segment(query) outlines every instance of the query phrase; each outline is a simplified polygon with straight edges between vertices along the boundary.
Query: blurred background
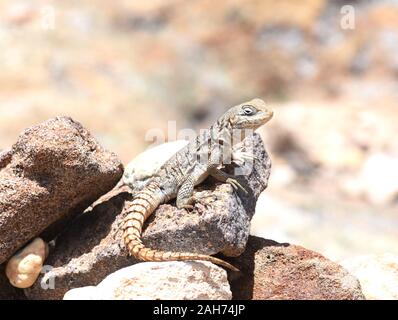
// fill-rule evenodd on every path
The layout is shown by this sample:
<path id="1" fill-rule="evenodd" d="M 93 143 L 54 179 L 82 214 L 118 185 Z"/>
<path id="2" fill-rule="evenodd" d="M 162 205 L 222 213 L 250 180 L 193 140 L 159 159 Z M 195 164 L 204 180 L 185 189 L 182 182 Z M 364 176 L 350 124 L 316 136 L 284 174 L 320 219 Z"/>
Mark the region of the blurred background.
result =
<path id="1" fill-rule="evenodd" d="M 149 0 L 145 1 L 115 0 L 24 1 L 20 0 L 0 0 L 0 150 L 9 148 L 23 129 L 57 115 L 69 115 L 89 129 L 104 146 L 118 154 L 125 164 L 149 146 L 144 136 L 150 128 L 159 128 L 166 133 L 168 120 L 177 120 L 177 128 L 205 128 L 228 107 L 256 97 L 264 98 L 275 111 L 274 119 L 260 131 L 273 161 L 273 169 L 268 188 L 260 198 L 252 225 L 252 233 L 281 242 L 291 242 L 318 251 L 334 261 L 371 253 L 398 253 L 398 1 L 256 0 Z"/>

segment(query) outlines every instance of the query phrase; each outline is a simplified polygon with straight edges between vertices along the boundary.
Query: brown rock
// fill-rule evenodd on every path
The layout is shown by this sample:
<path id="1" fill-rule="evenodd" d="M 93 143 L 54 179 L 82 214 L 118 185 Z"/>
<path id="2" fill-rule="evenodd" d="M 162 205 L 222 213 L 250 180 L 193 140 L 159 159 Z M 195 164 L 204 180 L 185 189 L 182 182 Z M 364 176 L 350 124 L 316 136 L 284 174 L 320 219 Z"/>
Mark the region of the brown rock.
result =
<path id="1" fill-rule="evenodd" d="M 358 280 L 339 265 L 329 260 L 317 253 L 299 246 L 287 244 L 283 244 L 250 235 L 245 253 L 237 258 L 226 259 L 240 269 L 241 273 L 228 274 L 234 299 L 245 299 L 262 300 L 267 299 L 280 300 L 315 299 L 330 300 L 365 299 Z"/>
<path id="2" fill-rule="evenodd" d="M 122 176 L 123 166 L 114 154 L 103 149 L 82 125 L 66 117 L 57 117 L 25 130 L 19 137 L 17 142 L 12 146 L 11 157 L 7 156 L 0 171 L 0 263 L 4 262 L 18 249 L 31 239 L 39 235 L 46 229 L 46 233 L 42 237 L 46 240 L 52 239 L 62 227 L 62 223 L 81 212 L 100 196 L 110 190 Z"/>
<path id="3" fill-rule="evenodd" d="M 130 257 L 121 242 L 121 235 L 118 231 L 118 225 L 120 224 L 122 217 L 121 213 L 125 200 L 130 195 L 127 193 L 122 193 L 107 201 L 97 205 L 93 210 L 88 211 L 78 218 L 68 230 L 57 238 L 54 250 L 50 252 L 49 256 L 46 261 L 46 265 L 52 266 L 51 270 L 43 275 L 40 275 L 38 281 L 30 288 L 25 290 L 27 297 L 31 299 L 62 299 L 67 290 L 74 288 L 91 285 L 96 285 L 104 279 L 108 274 L 137 262 L 134 258 Z M 42 283 L 46 287 L 51 284 L 53 280 L 54 289 L 48 290 L 43 290 Z"/>
<path id="4" fill-rule="evenodd" d="M 249 235 L 249 224 L 255 208 L 256 201 L 261 191 L 266 187 L 270 171 L 270 161 L 260 137 L 257 135 L 253 138 L 255 154 L 260 161 L 256 162 L 253 172 L 247 177 L 242 177 L 241 181 L 243 186 L 249 191 L 248 195 L 233 192 L 231 185 L 215 183 L 211 179 L 196 189 L 204 196 L 196 205 L 192 212 L 177 209 L 173 203 L 160 206 L 144 226 L 143 240 L 147 245 L 160 250 L 185 251 L 212 254 L 221 252 L 227 255 L 236 256 L 243 252 Z M 129 256 L 121 240 L 121 231 L 118 227 L 124 216 L 122 212 L 125 199 L 132 197 L 126 192 L 122 192 L 129 189 L 125 187 L 120 190 L 121 193 L 95 207 L 78 218 L 66 232 L 57 238 L 56 247 L 46 260 L 46 264 L 54 267 L 51 271 L 41 276 L 34 286 L 25 290 L 28 297 L 34 299 L 61 299 L 68 290 L 79 287 L 97 285 L 108 275 L 122 268 L 137 263 L 135 259 Z M 40 282 L 48 283 L 51 279 L 55 279 L 55 290 L 42 290 Z"/>

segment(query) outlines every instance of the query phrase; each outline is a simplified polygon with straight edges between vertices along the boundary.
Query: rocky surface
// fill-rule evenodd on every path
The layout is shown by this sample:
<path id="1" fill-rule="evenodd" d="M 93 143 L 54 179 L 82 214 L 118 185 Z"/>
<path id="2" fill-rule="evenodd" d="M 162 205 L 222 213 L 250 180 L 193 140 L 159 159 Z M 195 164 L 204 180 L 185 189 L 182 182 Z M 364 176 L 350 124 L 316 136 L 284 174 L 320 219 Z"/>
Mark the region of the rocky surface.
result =
<path id="1" fill-rule="evenodd" d="M 131 300 L 144 299 L 167 300 L 230 300 L 232 296 L 227 278 L 226 271 L 211 263 L 207 262 L 174 262 L 160 262 L 139 263 L 133 266 L 124 268 L 113 273 L 108 276 L 95 287 L 92 286 L 73 289 L 67 292 L 64 297 L 64 300 Z"/>
<path id="2" fill-rule="evenodd" d="M 228 274 L 234 299 L 253 299 L 257 300 L 270 299 L 330 299 L 334 300 L 347 299 L 365 299 L 358 280 L 339 265 L 327 259 L 318 253 L 299 246 L 279 243 L 250 235 L 245 253 L 237 258 L 228 258 L 227 260 L 240 268 L 241 274 Z"/>
<path id="3" fill-rule="evenodd" d="M 162 205 L 150 218 L 146 224 L 143 236 L 144 243 L 155 248 L 176 251 L 186 251 L 211 254 L 221 252 L 226 255 L 235 256 L 243 252 L 248 238 L 250 219 L 254 213 L 256 201 L 261 191 L 266 187 L 270 171 L 270 161 L 260 137 L 256 134 L 251 140 L 247 139 L 245 149 L 253 148 L 259 161 L 255 162 L 254 169 L 250 175 L 246 177 L 242 176 L 241 183 L 245 186 L 249 193 L 243 197 L 240 193 L 235 193 L 230 185 L 216 183 L 210 180 L 197 188 L 203 197 L 196 205 L 192 212 L 177 209 L 172 203 Z M 40 279 L 32 288 L 25 290 L 27 295 L 31 298 L 40 299 L 62 299 L 65 292 L 72 288 L 96 285 L 109 274 L 121 268 L 138 262 L 128 256 L 121 239 L 121 232 L 118 228 L 123 217 L 122 211 L 125 200 L 131 196 L 122 188 L 119 194 L 107 201 L 98 205 L 78 218 L 69 229 L 57 238 L 57 244 L 45 263 L 55 267 L 44 275 Z M 45 282 L 52 278 L 56 280 L 55 290 L 41 290 L 40 281 Z"/>
<path id="4" fill-rule="evenodd" d="M 18 249 L 31 239 L 37 236 L 47 229 L 46 237 L 51 239 L 61 228 L 61 224 L 81 212 L 100 196 L 108 191 L 115 185 L 122 175 L 123 167 L 116 155 L 105 150 L 100 146 L 87 130 L 78 123 L 67 117 L 57 117 L 25 130 L 19 137 L 17 142 L 12 147 L 11 154 L 0 169 L 0 263 L 4 262 Z"/>
<path id="5" fill-rule="evenodd" d="M 362 290 L 366 298 L 366 299 L 377 300 L 398 300 L 398 256 L 391 254 L 382 254 L 378 255 L 367 255 L 348 259 L 341 261 L 341 265 L 358 278 L 361 284 Z"/>
<path id="6" fill-rule="evenodd" d="M 48 254 L 48 245 L 40 238 L 36 238 L 30 243 L 25 247 L 14 255 L 7 263 L 5 272 L 10 282 L 14 287 L 21 288 L 27 288 L 33 285 L 40 273 L 42 269 L 45 260 Z"/>
<path id="7" fill-rule="evenodd" d="M 40 276 L 38 280 L 33 287 L 24 290 L 29 299 L 62 299 L 66 291 L 73 288 L 92 285 L 96 285 L 105 278 L 108 274 L 137 262 L 134 258 L 128 256 L 127 252 L 120 241 L 120 232 L 118 232 L 118 226 L 122 219 L 121 214 L 125 200 L 130 195 L 126 192 L 112 198 L 106 202 L 98 205 L 86 212 L 75 221 L 71 227 L 57 238 L 55 248 L 51 251 L 45 264 L 52 266 L 52 269 Z M 55 289 L 51 290 L 42 290 L 42 283 L 49 283 L 53 279 Z"/>

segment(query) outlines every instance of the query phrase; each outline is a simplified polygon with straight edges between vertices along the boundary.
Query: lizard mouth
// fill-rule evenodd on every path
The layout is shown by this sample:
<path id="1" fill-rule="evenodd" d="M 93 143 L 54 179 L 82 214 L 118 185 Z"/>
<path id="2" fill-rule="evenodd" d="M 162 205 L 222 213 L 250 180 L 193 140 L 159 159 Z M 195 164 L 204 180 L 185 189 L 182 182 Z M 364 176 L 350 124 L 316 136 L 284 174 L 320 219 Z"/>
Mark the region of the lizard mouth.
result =
<path id="1" fill-rule="evenodd" d="M 244 129 L 251 129 L 255 130 L 261 126 L 265 124 L 273 118 L 274 112 L 271 110 L 267 110 L 263 112 L 262 112 L 255 117 L 256 118 L 253 117 L 249 120 L 244 121 L 241 125 L 241 128 Z"/>
<path id="2" fill-rule="evenodd" d="M 273 118 L 274 112 L 271 110 L 267 110 L 267 112 L 265 114 L 264 118 L 264 122 L 263 124 L 267 123 L 269 121 Z"/>

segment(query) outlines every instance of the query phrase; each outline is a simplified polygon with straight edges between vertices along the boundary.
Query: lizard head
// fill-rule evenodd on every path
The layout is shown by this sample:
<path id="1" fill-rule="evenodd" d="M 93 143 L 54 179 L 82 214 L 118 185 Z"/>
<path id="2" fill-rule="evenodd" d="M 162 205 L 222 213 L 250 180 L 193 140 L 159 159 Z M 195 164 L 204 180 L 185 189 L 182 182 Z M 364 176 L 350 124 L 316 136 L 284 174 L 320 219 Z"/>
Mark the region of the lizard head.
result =
<path id="1" fill-rule="evenodd" d="M 255 130 L 261 126 L 269 121 L 273 116 L 273 111 L 267 108 L 266 104 L 263 100 L 259 99 L 253 99 L 253 100 L 246 102 L 231 108 L 228 114 L 229 118 L 228 120 L 232 126 L 233 129 L 251 129 Z"/>

